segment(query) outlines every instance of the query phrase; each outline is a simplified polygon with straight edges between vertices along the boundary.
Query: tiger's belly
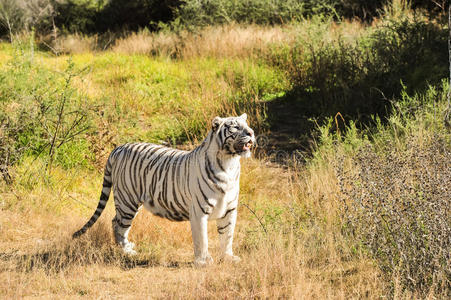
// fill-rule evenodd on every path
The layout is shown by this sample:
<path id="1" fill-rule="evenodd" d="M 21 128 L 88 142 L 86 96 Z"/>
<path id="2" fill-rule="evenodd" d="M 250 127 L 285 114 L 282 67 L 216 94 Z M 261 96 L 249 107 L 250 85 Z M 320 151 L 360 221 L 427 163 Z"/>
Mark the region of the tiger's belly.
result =
<path id="1" fill-rule="evenodd" d="M 161 199 L 146 199 L 142 201 L 144 208 L 149 211 L 154 215 L 173 221 L 189 221 L 189 214 L 187 209 L 182 209 L 170 202 L 166 202 L 165 200 Z M 169 207 L 168 208 L 164 207 L 160 204 L 164 201 L 164 205 Z"/>
<path id="2" fill-rule="evenodd" d="M 142 203 L 144 207 L 154 215 L 174 221 L 189 221 L 189 213 L 183 210 L 177 208 L 173 206 L 172 208 L 168 210 L 160 205 L 158 199 L 154 199 L 151 202 L 150 199 L 143 199 Z M 237 206 L 238 197 L 238 191 L 232 191 L 220 196 L 216 198 L 214 202 L 215 203 L 213 207 L 208 207 L 207 212 L 208 210 L 209 215 L 208 219 L 211 220 L 219 219 L 223 217 L 228 209 L 233 208 Z M 191 203 L 191 200 L 188 201 Z"/>

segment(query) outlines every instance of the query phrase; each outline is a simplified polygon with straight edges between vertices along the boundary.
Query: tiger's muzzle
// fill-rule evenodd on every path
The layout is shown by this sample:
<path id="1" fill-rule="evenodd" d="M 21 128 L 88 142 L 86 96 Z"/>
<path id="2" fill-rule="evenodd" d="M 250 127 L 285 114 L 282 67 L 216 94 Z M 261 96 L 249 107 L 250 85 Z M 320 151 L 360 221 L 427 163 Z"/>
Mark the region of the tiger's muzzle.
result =
<path id="1" fill-rule="evenodd" d="M 240 137 L 234 144 L 234 149 L 237 154 L 249 153 L 252 147 L 255 143 L 255 139 L 252 131 L 250 131 L 245 134 L 245 135 Z"/>

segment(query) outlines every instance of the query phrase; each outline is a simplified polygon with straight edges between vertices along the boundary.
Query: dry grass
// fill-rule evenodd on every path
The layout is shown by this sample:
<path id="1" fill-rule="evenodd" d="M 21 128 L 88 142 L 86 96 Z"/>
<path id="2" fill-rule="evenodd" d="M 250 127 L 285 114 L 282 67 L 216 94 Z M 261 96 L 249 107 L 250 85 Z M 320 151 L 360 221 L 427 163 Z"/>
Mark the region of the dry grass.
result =
<path id="1" fill-rule="evenodd" d="M 345 20 L 339 23 L 319 19 L 306 20 L 291 24 L 270 26 L 235 24 L 234 23 L 218 26 L 208 26 L 196 32 L 185 31 L 175 32 L 162 31 L 158 32 L 151 32 L 144 30 L 137 32 L 133 32 L 121 37 L 110 33 L 103 36 L 99 35 L 86 35 L 76 34 L 59 36 L 56 40 L 50 41 L 49 37 L 41 39 L 51 46 L 58 53 L 74 54 L 108 50 L 122 54 L 136 54 L 186 59 L 199 57 L 236 58 L 260 57 L 272 54 L 273 48 L 292 48 L 299 40 L 308 41 L 315 36 L 314 31 L 320 30 L 322 41 L 336 40 L 338 36 L 352 40 L 364 33 L 367 27 L 360 22 Z M 374 24 L 382 23 L 379 19 Z"/>
<path id="2" fill-rule="evenodd" d="M 87 53 L 99 50 L 99 35 L 86 35 L 75 33 L 76 34 L 60 35 L 55 39 L 54 35 L 50 35 L 42 36 L 38 37 L 38 44 L 44 49 L 48 51 L 52 52 L 56 55 L 67 54 L 78 54 Z"/>
<path id="3" fill-rule="evenodd" d="M 177 33 L 160 33 L 154 34 L 147 32 L 133 33 L 127 37 L 116 40 L 115 45 L 111 48 L 114 52 L 130 54 L 140 54 L 159 55 L 169 57 L 178 57 L 189 58 L 202 56 L 211 57 L 252 57 L 268 51 L 275 44 L 289 44 L 293 42 L 295 38 L 293 31 L 286 27 L 279 26 L 269 27 L 265 27 L 254 25 L 241 25 L 231 24 L 218 27 L 208 27 L 197 33 L 183 32 Z"/>
<path id="4" fill-rule="evenodd" d="M 274 166 L 263 160 L 249 160 L 244 163 L 241 201 L 251 208 L 266 227 L 266 235 L 253 213 L 242 204 L 239 209 L 239 217 L 235 239 L 235 250 L 243 259 L 239 265 L 217 263 L 205 269 L 193 269 L 191 237 L 188 223 L 174 223 L 154 217 L 144 211 L 140 212 L 132 227 L 131 238 L 137 245 L 139 254 L 136 258 L 128 258 L 112 243 L 110 221 L 113 213 L 112 200 L 96 226 L 80 240 L 70 240 L 71 233 L 87 219 L 95 205 L 101 176 L 93 172 L 73 174 L 70 179 L 61 170 L 55 169 L 49 184 L 28 190 L 17 188 L 14 193 L 2 186 L 1 232 L 0 253 L 0 295 L 7 298 L 36 297 L 48 297 L 69 298 L 83 296 L 109 298 L 223 298 L 227 297 L 238 298 L 375 298 L 383 294 L 383 283 L 376 267 L 361 255 L 350 254 L 346 247 L 346 242 L 333 224 L 336 222 L 337 204 L 333 196 L 338 188 L 332 170 L 320 169 L 296 173 Z M 218 257 L 214 222 L 209 227 L 212 256 Z M 80 202 L 90 207 L 83 208 Z M 279 208 L 285 208 L 281 214 Z"/>
<path id="5" fill-rule="evenodd" d="M 274 47 L 283 47 L 292 48 L 298 39 L 307 40 L 312 36 L 312 31 L 317 29 L 322 20 L 310 21 L 306 20 L 300 23 L 267 27 L 256 25 L 247 25 L 231 24 L 219 26 L 209 26 L 195 33 L 186 31 L 176 33 L 163 31 L 155 33 L 145 30 L 122 37 L 116 38 L 112 36 L 108 37 L 101 37 L 97 35 L 87 36 L 77 34 L 58 37 L 53 47 L 58 53 L 85 53 L 91 51 L 101 51 L 109 48 L 114 52 L 122 54 L 136 54 L 186 59 L 199 57 L 234 58 L 260 57 L 270 55 Z M 339 24 L 332 22 L 324 22 L 321 28 L 322 38 L 334 40 L 338 36 L 352 39 L 364 32 L 365 28 L 359 21 L 344 21 Z"/>
<path id="6" fill-rule="evenodd" d="M 234 58 L 253 57 L 268 52 L 273 45 L 288 45 L 293 43 L 296 37 L 295 25 L 263 27 L 256 25 L 246 25 L 230 24 L 228 25 L 207 27 L 196 33 L 183 31 L 177 33 L 164 31 L 152 32 L 145 30 L 134 32 L 122 37 L 110 33 L 103 35 L 93 35 L 89 36 L 78 34 L 62 35 L 55 39 L 50 36 L 40 38 L 40 43 L 46 48 L 57 54 L 76 54 L 107 50 L 122 54 L 136 54 L 177 58 L 210 57 L 230 57 Z"/>
<path id="7" fill-rule="evenodd" d="M 146 30 L 131 33 L 124 37 L 107 36 L 103 37 L 98 35 L 88 36 L 77 34 L 62 36 L 52 43 L 48 42 L 57 53 L 75 54 L 110 49 L 114 52 L 122 54 L 136 54 L 185 59 L 201 57 L 230 58 L 250 58 L 263 57 L 272 54 L 273 48 L 278 47 L 292 48 L 299 39 L 305 40 L 310 38 L 313 30 L 317 30 L 318 25 L 322 21 L 305 21 L 300 23 L 267 27 L 256 25 L 247 25 L 231 24 L 219 26 L 209 26 L 195 33 L 186 31 L 182 31 L 177 33 L 164 31 L 153 33 Z M 322 38 L 334 40 L 338 36 L 352 39 L 364 32 L 365 28 L 359 21 L 344 21 L 339 24 L 332 22 L 325 22 L 321 29 L 323 34 L 327 32 Z"/>

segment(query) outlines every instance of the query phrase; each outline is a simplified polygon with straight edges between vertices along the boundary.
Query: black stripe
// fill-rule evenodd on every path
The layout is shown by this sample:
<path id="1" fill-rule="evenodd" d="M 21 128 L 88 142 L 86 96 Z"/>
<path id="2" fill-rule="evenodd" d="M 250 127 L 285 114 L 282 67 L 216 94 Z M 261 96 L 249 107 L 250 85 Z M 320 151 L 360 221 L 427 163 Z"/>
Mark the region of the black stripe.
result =
<path id="1" fill-rule="evenodd" d="M 157 155 L 146 168 L 148 168 L 150 171 L 155 165 L 159 164 L 160 160 L 164 154 L 171 150 L 172 149 L 166 148 Z M 159 149 L 161 149 L 160 147 Z"/>
<path id="2" fill-rule="evenodd" d="M 184 220 L 175 208 L 172 203 L 169 203 L 170 207 L 171 207 L 172 211 L 168 211 L 168 214 L 171 216 L 172 220 L 176 221 L 180 221 Z"/>
<path id="3" fill-rule="evenodd" d="M 207 154 L 205 152 L 205 158 L 206 164 L 205 168 L 207 175 L 208 179 L 210 179 L 213 184 L 215 188 L 223 194 L 225 194 L 225 193 L 224 189 L 217 184 L 217 182 L 224 183 L 224 182 L 221 178 L 217 177 L 211 166 L 211 162 Z"/>
<path id="4" fill-rule="evenodd" d="M 218 156 L 216 154 L 216 158 L 217 164 L 222 171 L 225 172 L 225 170 L 220 161 Z"/>
<path id="5" fill-rule="evenodd" d="M 168 153 L 170 154 L 166 155 L 162 161 L 159 166 L 159 173 L 158 175 L 160 179 L 162 176 L 163 170 L 165 170 L 167 166 L 168 165 L 171 158 L 173 157 L 170 155 L 174 153 Z M 166 153 L 169 152 L 168 150 Z"/>
<path id="6" fill-rule="evenodd" d="M 186 213 L 189 214 L 187 208 L 186 198 L 186 194 L 184 195 L 181 190 L 180 187 L 183 183 L 181 179 L 182 179 L 181 174 L 180 176 L 181 171 L 180 170 L 186 155 L 182 154 L 184 155 L 180 155 L 177 160 L 176 171 L 176 176 L 175 180 L 173 184 L 173 187 L 175 187 L 176 193 L 177 194 L 180 196 L 181 200 L 183 203 L 183 208 Z M 182 186 L 185 187 L 185 185 Z"/>
<path id="7" fill-rule="evenodd" d="M 145 148 L 145 144 L 140 144 L 134 150 L 134 154 L 131 159 L 129 165 L 129 175 L 130 181 L 133 187 L 134 195 L 135 193 L 135 198 L 139 198 L 139 193 L 142 192 L 136 188 L 138 188 L 137 181 L 139 180 L 138 177 L 137 168 L 136 168 L 139 161 L 142 160 L 141 153 Z"/>
<path id="8" fill-rule="evenodd" d="M 184 184 L 185 190 L 185 195 L 189 195 L 189 199 L 190 198 L 192 202 L 194 198 L 189 187 L 189 180 L 190 178 L 188 173 L 189 171 L 190 161 L 191 157 L 191 153 L 189 153 L 185 161 L 185 169 L 184 176 L 185 186 Z"/>
<path id="9" fill-rule="evenodd" d="M 149 161 L 147 165 L 144 169 L 144 174 L 147 174 L 149 172 L 149 168 L 152 164 L 155 159 L 156 158 L 152 158 L 153 154 L 157 152 L 158 150 L 162 148 L 162 146 L 154 146 L 154 148 L 152 148 L 152 150 L 147 153 L 146 154 L 146 158 L 149 158 Z M 158 155 L 157 156 L 158 158 Z"/>
<path id="10" fill-rule="evenodd" d="M 224 140 L 225 136 L 224 130 L 222 130 L 218 133 L 221 133 L 219 134 L 221 146 L 224 144 Z"/>
<path id="11" fill-rule="evenodd" d="M 178 208 L 180 209 L 182 214 L 184 213 L 188 214 L 188 213 L 185 208 L 179 201 L 177 195 L 176 186 L 177 188 L 177 182 L 176 178 L 174 178 L 177 174 L 177 170 L 179 166 L 180 165 L 175 162 L 177 162 L 179 157 L 177 157 L 174 161 L 175 167 L 174 165 L 172 180 L 172 193 L 173 199 Z"/>
<path id="12" fill-rule="evenodd" d="M 125 185 L 124 185 L 120 192 L 121 192 L 122 195 L 126 194 L 126 197 L 122 197 L 123 202 L 121 203 L 126 206 L 130 209 L 130 210 L 135 211 L 138 209 L 138 203 L 135 203 L 136 196 L 132 195 L 132 194 L 129 189 L 129 186 Z"/>
<path id="13" fill-rule="evenodd" d="M 228 224 L 222 227 L 217 227 L 217 230 L 219 234 L 222 234 L 226 232 L 220 232 L 225 229 L 230 225 L 231 225 L 231 222 L 228 223 Z"/>
<path id="14" fill-rule="evenodd" d="M 112 187 L 112 182 L 108 181 L 105 177 L 104 179 L 103 183 L 103 187 L 110 188 Z"/>
<path id="15" fill-rule="evenodd" d="M 201 205 L 200 206 L 199 198 L 197 198 L 197 202 L 200 208 L 205 215 L 208 215 L 209 213 L 205 211 Z"/>
<path id="16" fill-rule="evenodd" d="M 122 208 L 120 206 L 116 206 L 116 211 L 120 213 L 121 219 L 124 218 L 129 219 L 133 219 L 134 217 L 134 215 L 124 212 Z"/>
<path id="17" fill-rule="evenodd" d="M 139 150 L 142 145 L 140 144 L 134 144 L 130 149 L 130 153 L 128 158 L 127 161 L 126 167 L 122 175 L 125 183 L 127 183 L 128 178 L 130 182 L 131 183 L 125 186 L 127 194 L 129 194 L 129 198 L 132 199 L 136 199 L 140 197 L 137 193 L 135 185 L 135 174 L 134 169 L 133 167 L 137 157 L 139 157 Z"/>
<path id="18" fill-rule="evenodd" d="M 233 208 L 228 210 L 227 210 L 224 215 L 221 219 L 224 219 L 228 214 L 236 209 L 236 207 Z"/>
<path id="19" fill-rule="evenodd" d="M 209 190 L 213 192 L 214 193 L 218 192 L 217 191 L 217 190 L 213 188 L 211 182 L 210 183 L 204 175 L 202 171 L 202 170 L 199 169 L 200 173 L 200 177 L 197 177 L 201 179 L 205 186 L 207 186 Z"/>
<path id="20" fill-rule="evenodd" d="M 197 180 L 199 189 L 201 193 L 204 198 L 205 202 L 211 207 L 213 207 L 213 204 L 212 204 L 208 202 L 208 198 L 203 191 L 200 185 L 199 179 Z"/>
<path id="21" fill-rule="evenodd" d="M 215 172 L 213 170 L 211 162 L 206 152 L 205 154 L 206 166 L 207 174 L 211 181 L 215 183 L 218 182 L 224 183 L 225 181 L 220 178 L 216 176 Z"/>
<path id="22" fill-rule="evenodd" d="M 102 191 L 101 193 L 100 200 L 103 201 L 107 201 L 109 197 L 109 194 L 107 194 Z"/>
<path id="23" fill-rule="evenodd" d="M 100 201 L 96 210 L 99 209 L 103 210 L 105 207 L 107 202 L 105 201 Z"/>
<path id="24" fill-rule="evenodd" d="M 145 152 L 142 153 L 142 158 L 139 165 L 138 169 L 139 181 L 139 188 L 142 193 L 144 190 L 145 183 L 144 182 L 146 179 L 145 173 L 144 175 L 143 173 L 141 177 L 141 171 L 143 167 L 143 164 L 147 157 L 149 153 L 153 153 L 154 148 L 150 145 L 147 145 Z"/>
<path id="25" fill-rule="evenodd" d="M 167 187 L 167 180 L 168 178 L 166 173 L 164 177 L 165 178 L 162 178 L 162 169 L 165 168 L 168 159 L 167 155 L 162 162 L 158 165 L 153 175 L 155 177 L 158 179 L 163 179 L 162 182 L 160 191 L 159 192 L 157 198 L 157 200 L 161 207 L 168 211 L 170 210 L 167 201 L 168 201 L 166 193 Z M 156 176 L 158 171 L 159 176 Z"/>
<path id="26" fill-rule="evenodd" d="M 119 200 L 120 202 L 115 204 L 117 204 L 123 206 L 125 206 L 131 210 L 132 211 L 137 211 L 139 205 L 132 202 L 131 202 L 129 198 L 125 197 L 124 196 L 123 191 L 124 193 L 124 189 L 120 190 L 118 188 L 117 192 L 115 189 L 116 194 L 119 196 Z"/>

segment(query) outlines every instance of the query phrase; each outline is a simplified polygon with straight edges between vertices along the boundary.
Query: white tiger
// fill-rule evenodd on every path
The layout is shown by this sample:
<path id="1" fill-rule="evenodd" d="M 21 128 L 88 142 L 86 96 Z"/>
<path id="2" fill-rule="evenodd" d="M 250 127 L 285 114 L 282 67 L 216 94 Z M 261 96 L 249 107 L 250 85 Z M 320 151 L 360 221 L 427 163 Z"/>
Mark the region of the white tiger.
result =
<path id="1" fill-rule="evenodd" d="M 236 117 L 221 118 L 216 116 L 212 122 L 212 129 L 200 146 L 189 152 L 147 143 L 135 143 L 122 145 L 112 151 L 105 166 L 103 187 L 97 209 L 87 223 L 78 231 L 74 233 L 73 238 L 81 235 L 94 224 L 104 209 L 113 186 L 116 215 L 112 221 L 115 240 L 127 254 L 136 254 L 133 243 L 129 242 L 128 235 L 132 221 L 141 205 L 156 215 L 174 221 L 190 221 L 194 246 L 195 266 L 203 266 L 213 262 L 208 250 L 207 221 L 216 219 L 222 257 L 227 260 L 237 261 L 241 259 L 233 254 L 232 245 L 234 229 L 236 224 L 240 173 L 240 157 L 250 157 L 250 148 L 255 142 L 254 132 L 247 124 L 247 114 Z"/>

